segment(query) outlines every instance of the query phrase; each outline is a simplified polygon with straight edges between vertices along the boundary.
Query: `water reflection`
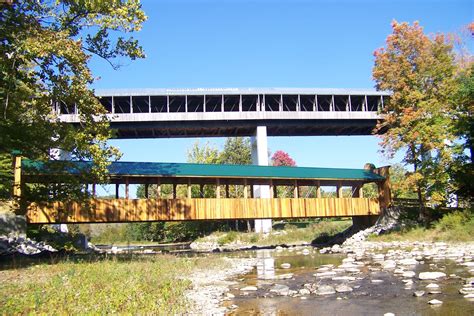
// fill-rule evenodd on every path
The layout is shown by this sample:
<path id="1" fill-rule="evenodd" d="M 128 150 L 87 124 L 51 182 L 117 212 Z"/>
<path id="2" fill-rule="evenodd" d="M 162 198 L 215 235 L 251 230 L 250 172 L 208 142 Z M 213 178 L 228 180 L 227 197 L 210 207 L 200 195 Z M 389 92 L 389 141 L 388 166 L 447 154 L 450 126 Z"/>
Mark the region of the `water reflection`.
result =
<path id="1" fill-rule="evenodd" d="M 238 291 L 233 292 L 236 296 L 231 303 L 239 307 L 230 314 L 235 315 L 347 315 L 355 316 L 360 315 L 382 315 L 390 312 L 400 315 L 474 315 L 474 304 L 458 293 L 462 279 L 453 278 L 440 282 L 441 294 L 427 294 L 419 299 L 413 296 L 413 290 L 425 289 L 427 282 L 414 279 L 413 287 L 406 290 L 400 276 L 384 271 L 364 269 L 350 285 L 354 288 L 354 292 L 321 296 L 313 294 L 307 295 L 289 295 L 283 296 L 271 291 L 277 285 L 288 286 L 290 290 L 297 291 L 301 290 L 306 283 L 318 283 L 322 280 L 314 277 L 315 268 L 330 264 L 337 266 L 341 264 L 343 255 L 322 255 L 311 249 L 309 255 L 302 255 L 299 249 L 286 249 L 281 251 L 261 250 L 245 253 L 258 259 L 256 272 L 245 275 L 242 281 L 243 285 L 257 285 L 258 291 L 243 295 Z M 449 261 L 437 262 L 437 269 L 441 269 L 448 275 L 455 274 L 462 278 L 469 277 L 467 270 Z M 428 271 L 432 262 L 417 265 L 415 272 Z M 434 298 L 438 298 L 444 302 L 441 306 L 431 306 L 427 302 Z M 280 268 L 281 263 L 288 263 L 292 266 L 289 270 Z M 372 284 L 371 279 L 383 279 L 382 285 Z M 326 279 L 326 283 L 334 286 L 342 282 Z M 371 262 L 366 262 L 368 266 L 376 266 Z"/>
<path id="2" fill-rule="evenodd" d="M 268 250 L 260 250 L 262 251 L 257 251 L 256 256 L 258 260 L 257 265 L 257 279 L 260 280 L 265 280 L 274 279 L 275 277 L 275 260 L 272 255 L 272 251 Z"/>

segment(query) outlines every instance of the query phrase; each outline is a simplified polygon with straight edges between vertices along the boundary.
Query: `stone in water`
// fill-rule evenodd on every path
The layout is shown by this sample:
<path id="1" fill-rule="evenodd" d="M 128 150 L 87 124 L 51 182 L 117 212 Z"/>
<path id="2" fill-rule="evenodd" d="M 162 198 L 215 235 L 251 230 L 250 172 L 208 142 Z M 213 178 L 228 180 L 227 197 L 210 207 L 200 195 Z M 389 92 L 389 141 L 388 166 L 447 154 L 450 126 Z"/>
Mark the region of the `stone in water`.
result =
<path id="1" fill-rule="evenodd" d="M 446 274 L 442 272 L 421 272 L 419 275 L 419 279 L 422 280 L 433 280 L 446 277 Z"/>
<path id="2" fill-rule="evenodd" d="M 240 289 L 242 291 L 257 291 L 258 288 L 254 286 L 247 286 Z"/>

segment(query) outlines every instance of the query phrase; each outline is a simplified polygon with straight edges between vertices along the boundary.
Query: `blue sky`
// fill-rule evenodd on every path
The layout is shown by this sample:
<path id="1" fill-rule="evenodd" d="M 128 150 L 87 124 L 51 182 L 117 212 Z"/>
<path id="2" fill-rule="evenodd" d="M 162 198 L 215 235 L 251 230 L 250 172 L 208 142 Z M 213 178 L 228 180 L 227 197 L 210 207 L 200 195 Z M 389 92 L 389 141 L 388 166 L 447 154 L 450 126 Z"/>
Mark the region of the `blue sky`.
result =
<path id="1" fill-rule="evenodd" d="M 304 87 L 327 88 L 373 88 L 374 84 L 371 78 L 374 50 L 384 45 L 385 38 L 391 33 L 390 23 L 393 19 L 410 22 L 419 21 L 427 33 L 444 32 L 456 32 L 473 19 L 473 1 L 389 1 L 314 1 L 292 0 L 282 1 L 256 0 L 252 1 L 222 0 L 218 1 L 204 0 L 161 0 L 155 1 L 142 1 L 144 9 L 149 18 L 141 32 L 136 34 L 146 52 L 147 58 L 139 61 L 124 61 L 124 66 L 116 72 L 104 61 L 93 59 L 91 66 L 94 74 L 101 78 L 95 83 L 94 88 L 182 88 L 215 87 Z M 301 166 L 341 167 L 360 168 L 368 161 L 380 165 L 390 163 L 379 152 L 378 139 L 372 136 L 356 137 L 273 137 L 268 140 L 270 151 L 285 150 Z M 197 139 L 159 139 L 155 140 L 117 140 L 109 142 L 119 147 L 124 154 L 122 160 L 135 161 L 164 161 L 185 162 L 186 152 Z M 224 139 L 202 139 L 201 143 L 209 141 L 217 146 L 222 146 Z"/>

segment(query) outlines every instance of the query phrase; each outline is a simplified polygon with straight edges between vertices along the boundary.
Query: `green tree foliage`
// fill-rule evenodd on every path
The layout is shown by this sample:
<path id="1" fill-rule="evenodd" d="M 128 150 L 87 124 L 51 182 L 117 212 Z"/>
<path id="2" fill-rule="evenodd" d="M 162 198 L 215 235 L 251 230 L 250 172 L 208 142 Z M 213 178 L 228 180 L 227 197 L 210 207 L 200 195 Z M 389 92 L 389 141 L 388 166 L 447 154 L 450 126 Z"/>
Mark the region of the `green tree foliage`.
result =
<path id="1" fill-rule="evenodd" d="M 425 204 L 428 200 L 432 203 L 445 203 L 448 199 L 449 193 L 454 190 L 448 171 L 453 162 L 456 142 L 459 136 L 455 129 L 453 117 L 457 110 L 459 100 L 456 96 L 459 88 L 458 79 L 459 67 L 456 61 L 452 43 L 441 33 L 432 37 L 426 36 L 417 22 L 411 25 L 394 21 L 392 25 L 392 34 L 387 37 L 386 46 L 375 51 L 375 62 L 373 74 L 377 89 L 391 91 L 392 95 L 389 101 L 385 103 L 381 111 L 385 119 L 376 127 L 379 132 L 385 132 L 382 136 L 382 148 L 391 158 L 397 151 L 404 151 L 404 163 L 413 166 L 414 171 L 408 175 L 407 181 L 415 186 L 420 204 L 420 219 L 427 219 Z"/>
<path id="2" fill-rule="evenodd" d="M 4 162 L 13 150 L 19 151 L 27 158 L 47 161 L 50 157 L 50 149 L 55 148 L 70 152 L 74 160 L 91 160 L 95 163 L 88 173 L 95 181 L 99 182 L 105 179 L 108 160 L 120 157 L 117 149 L 107 145 L 106 141 L 110 136 L 109 122 L 104 114 L 105 110 L 95 97 L 94 92 L 90 87 L 95 78 L 88 66 L 92 56 L 98 56 L 117 68 L 123 58 L 135 59 L 144 57 L 143 50 L 130 34 L 139 30 L 146 17 L 138 0 L 88 1 L 81 0 L 71 1 L 47 1 L 24 0 L 0 5 L 0 36 L 1 40 L 0 51 L 0 168 L 0 195 L 5 197 L 9 194 L 11 175 L 4 167 L 11 168 Z M 70 109 L 76 107 L 79 114 L 80 123 L 78 128 L 59 122 L 57 112 L 52 109 L 54 104 L 62 104 Z M 65 196 L 71 197 L 70 193 L 65 192 Z"/>
<path id="3" fill-rule="evenodd" d="M 417 198 L 416 192 L 416 188 L 412 186 L 410 182 L 406 180 L 410 173 L 405 169 L 403 165 L 399 164 L 393 164 L 390 169 L 390 180 L 392 187 L 392 194 L 394 198 Z"/>
<path id="4" fill-rule="evenodd" d="M 222 151 L 219 155 L 218 163 L 224 164 L 228 164 L 247 165 L 252 164 L 252 160 L 251 155 L 252 150 L 250 140 L 249 138 L 236 137 L 234 138 L 227 138 Z"/>
<path id="5" fill-rule="evenodd" d="M 457 107 L 453 112 L 454 132 L 461 140 L 461 144 L 456 147 L 455 156 L 455 160 L 450 169 L 450 173 L 455 182 L 455 193 L 461 197 L 468 201 L 472 201 L 474 194 L 474 167 L 472 158 L 474 154 L 474 67 L 474 63 L 471 62 L 471 66 L 463 69 L 459 78 L 459 88 L 457 96 L 459 100 Z M 473 30 L 470 32 L 474 33 L 474 22 L 471 26 Z"/>

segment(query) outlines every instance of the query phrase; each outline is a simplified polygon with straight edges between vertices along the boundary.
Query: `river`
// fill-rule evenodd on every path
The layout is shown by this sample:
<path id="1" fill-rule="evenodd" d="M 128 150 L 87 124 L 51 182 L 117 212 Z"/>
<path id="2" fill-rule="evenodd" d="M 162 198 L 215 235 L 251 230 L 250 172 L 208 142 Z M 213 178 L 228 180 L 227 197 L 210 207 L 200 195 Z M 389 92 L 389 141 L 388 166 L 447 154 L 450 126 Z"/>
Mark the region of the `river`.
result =
<path id="1" fill-rule="evenodd" d="M 422 271 L 443 270 L 449 277 L 441 281 L 411 279 L 413 283 L 408 285 L 403 280 L 409 279 L 389 270 L 380 269 L 378 264 L 372 261 L 366 260 L 359 270 L 355 269 L 351 272 L 339 271 L 332 277 L 318 277 L 314 276 L 318 268 L 324 271 L 326 267 L 339 267 L 346 256 L 339 254 L 319 254 L 317 250 L 308 247 L 299 249 L 269 250 L 250 251 L 232 255 L 253 257 L 258 259 L 257 267 L 250 273 L 238 279 L 238 283 L 230 289 L 232 298 L 224 302 L 225 307 L 234 307 L 230 315 L 383 315 L 387 313 L 398 315 L 474 315 L 474 301 L 463 297 L 459 292 L 466 278 L 470 276 L 468 270 L 450 260 L 435 261 L 425 261 L 405 271 L 414 271 L 417 275 Z M 301 295 L 299 291 L 315 285 L 327 284 L 336 287 L 343 284 L 351 288 L 351 292 L 338 293 L 323 295 L 308 294 L 304 290 Z M 430 294 L 426 286 L 432 282 L 440 286 Z M 440 305 L 429 305 L 428 300 L 437 299 L 444 302 Z M 257 286 L 257 291 L 242 291 L 241 289 L 250 286 Z M 422 290 L 427 293 L 420 297 L 414 297 L 414 291 Z M 288 269 L 280 267 L 284 263 L 292 265 Z M 303 249 L 309 249 L 309 254 L 303 254 Z M 281 293 L 272 292 L 274 288 Z M 284 291 L 289 288 L 289 295 Z M 278 279 L 283 275 L 284 279 Z"/>

